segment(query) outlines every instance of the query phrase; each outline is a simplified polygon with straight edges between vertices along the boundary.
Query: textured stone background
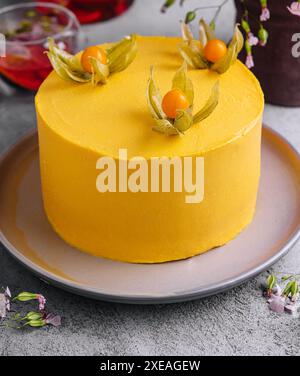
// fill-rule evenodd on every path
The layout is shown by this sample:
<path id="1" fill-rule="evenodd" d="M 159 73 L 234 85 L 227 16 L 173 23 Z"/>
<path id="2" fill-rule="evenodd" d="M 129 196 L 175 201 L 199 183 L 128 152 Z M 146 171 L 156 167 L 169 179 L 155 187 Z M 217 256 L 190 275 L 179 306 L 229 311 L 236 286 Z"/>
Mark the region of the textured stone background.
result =
<path id="1" fill-rule="evenodd" d="M 9 285 L 13 292 L 24 290 L 40 292 L 48 297 L 49 305 L 63 316 L 63 326 L 59 328 L 49 328 L 19 332 L 0 328 L 0 355 L 186 355 L 300 355 L 300 321 L 287 315 L 276 315 L 270 312 L 258 288 L 258 278 L 225 293 L 197 301 L 179 304 L 151 306 L 135 306 L 103 303 L 79 297 L 48 286 L 32 275 L 10 257 L 2 246 L 0 246 L 0 285 Z M 112 40 L 134 31 L 143 34 L 162 34 L 175 35 L 178 31 L 177 20 L 183 17 L 186 10 L 177 8 L 162 17 L 158 11 L 162 0 L 136 0 L 135 4 L 126 15 L 108 23 L 89 26 L 84 28 L 91 44 L 107 40 Z M 11 97 L 0 93 L 0 152 L 27 130 L 35 126 L 33 97 L 30 93 L 16 92 Z M 290 109 L 267 105 L 265 112 L 265 122 L 285 136 L 300 150 L 300 109 Z M 300 243 L 290 253 L 273 268 L 276 270 L 293 272 L 300 271 Z M 229 4 L 224 10 L 219 25 L 225 38 L 230 36 L 234 15 L 233 5 Z M 191 8 L 197 4 L 198 0 L 190 0 Z M 13 1 L 0 1 L 1 6 Z M 6 89 L 0 83 L 0 92 Z"/>

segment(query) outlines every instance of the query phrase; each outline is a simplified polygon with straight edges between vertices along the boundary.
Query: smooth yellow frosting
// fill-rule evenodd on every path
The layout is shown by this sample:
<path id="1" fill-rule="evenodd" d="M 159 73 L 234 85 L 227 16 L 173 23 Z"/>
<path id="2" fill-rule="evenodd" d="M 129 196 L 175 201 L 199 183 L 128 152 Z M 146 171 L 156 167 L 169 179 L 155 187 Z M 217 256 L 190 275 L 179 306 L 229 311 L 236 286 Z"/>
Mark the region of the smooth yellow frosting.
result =
<path id="1" fill-rule="evenodd" d="M 180 42 L 179 38 L 155 37 L 138 37 L 138 56 L 126 71 L 112 75 L 106 85 L 94 87 L 89 84 L 79 84 L 66 82 L 60 79 L 55 72 L 51 73 L 42 85 L 36 97 L 40 150 L 42 185 L 45 209 L 49 219 L 56 231 L 69 243 L 84 251 L 99 256 L 131 262 L 161 262 L 189 257 L 225 243 L 234 237 L 251 221 L 254 212 L 260 171 L 260 154 L 261 120 L 264 101 L 259 84 L 250 71 L 238 61 L 223 76 L 207 70 L 191 70 L 187 73 L 194 83 L 195 95 L 194 109 L 199 109 L 205 103 L 216 80 L 220 80 L 220 102 L 212 115 L 201 123 L 192 126 L 183 137 L 163 135 L 152 131 L 153 121 L 148 110 L 145 94 L 151 65 L 155 66 L 155 80 L 163 94 L 170 89 L 173 76 L 182 63 L 177 47 Z M 184 193 L 99 193 L 96 189 L 96 161 L 101 156 L 111 156 L 117 159 L 120 148 L 128 148 L 128 157 L 141 156 L 146 158 L 164 156 L 205 156 L 205 192 L 204 201 L 198 204 L 185 204 Z"/>

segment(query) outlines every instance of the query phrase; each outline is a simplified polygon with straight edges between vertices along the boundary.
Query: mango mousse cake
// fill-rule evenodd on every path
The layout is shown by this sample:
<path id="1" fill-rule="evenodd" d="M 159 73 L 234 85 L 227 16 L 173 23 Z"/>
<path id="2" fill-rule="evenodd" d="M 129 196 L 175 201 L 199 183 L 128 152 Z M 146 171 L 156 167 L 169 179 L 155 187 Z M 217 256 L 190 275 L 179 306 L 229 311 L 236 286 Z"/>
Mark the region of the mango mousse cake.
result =
<path id="1" fill-rule="evenodd" d="M 253 219 L 259 182 L 262 116 L 264 101 L 260 85 L 252 73 L 236 58 L 224 70 L 224 64 L 213 62 L 214 51 L 209 48 L 212 64 L 204 67 L 188 48 L 193 45 L 179 38 L 132 36 L 115 45 L 103 45 L 86 56 L 80 55 L 72 57 L 51 43 L 49 54 L 54 70 L 42 84 L 36 97 L 42 190 L 46 214 L 55 231 L 69 244 L 92 255 L 132 263 L 156 263 L 188 258 L 224 244 L 236 237 Z M 235 38 L 227 50 L 233 55 L 239 53 Z"/>

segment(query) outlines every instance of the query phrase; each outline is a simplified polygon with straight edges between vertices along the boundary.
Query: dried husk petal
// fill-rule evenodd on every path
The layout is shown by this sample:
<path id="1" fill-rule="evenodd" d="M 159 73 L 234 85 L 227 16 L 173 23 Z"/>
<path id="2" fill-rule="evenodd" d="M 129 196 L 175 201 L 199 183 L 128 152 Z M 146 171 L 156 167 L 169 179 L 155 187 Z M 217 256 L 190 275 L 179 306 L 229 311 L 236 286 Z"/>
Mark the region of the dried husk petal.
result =
<path id="1" fill-rule="evenodd" d="M 129 45 L 130 46 L 133 40 L 134 42 L 136 39 L 136 35 L 134 34 L 129 36 L 128 36 L 119 41 L 115 43 L 109 48 L 107 50 L 107 56 L 109 60 L 113 60 L 121 54 L 125 52 Z"/>
<path id="2" fill-rule="evenodd" d="M 48 52 L 46 52 L 47 55 L 53 68 L 59 76 L 61 78 L 64 80 L 69 81 L 73 81 L 67 73 L 65 67 L 65 65 L 61 62 L 57 56 L 52 53 Z"/>
<path id="3" fill-rule="evenodd" d="M 73 81 L 81 83 L 85 83 L 91 81 L 91 75 L 83 70 L 76 57 L 59 48 L 54 42 L 53 38 L 49 38 L 48 41 L 49 45 L 49 49 L 46 53 L 51 63 L 53 68 L 59 76 L 63 79 L 67 81 Z"/>
<path id="4" fill-rule="evenodd" d="M 194 97 L 194 93 L 193 84 L 190 78 L 188 77 L 187 72 L 187 64 L 188 63 L 184 62 L 180 69 L 176 72 L 174 77 L 173 79 L 172 88 L 175 89 L 180 89 L 185 95 L 191 107 L 193 105 Z"/>
<path id="5" fill-rule="evenodd" d="M 173 124 L 167 119 L 155 119 L 156 124 L 152 129 L 157 132 L 162 133 L 169 135 L 180 135 L 181 133 L 179 129 L 175 128 Z"/>
<path id="6" fill-rule="evenodd" d="M 54 38 L 48 38 L 49 50 L 49 51 L 55 55 L 71 69 L 74 71 L 80 71 L 84 72 L 84 71 L 77 56 L 75 56 L 62 49 L 59 48 L 55 43 L 53 39 Z"/>
<path id="7" fill-rule="evenodd" d="M 95 86 L 96 85 L 100 82 L 100 83 L 105 84 L 107 83 L 107 79 L 110 73 L 109 70 L 108 65 L 104 64 L 103 65 L 100 61 L 93 57 L 90 57 L 90 61 L 92 66 L 93 71 L 92 76 L 92 82 Z"/>
<path id="8" fill-rule="evenodd" d="M 202 46 L 204 48 L 205 44 L 206 45 L 209 40 L 215 39 L 215 33 L 212 27 L 206 23 L 204 19 L 202 18 L 199 23 L 199 39 Z"/>
<path id="9" fill-rule="evenodd" d="M 66 64 L 65 69 L 65 71 L 70 78 L 74 81 L 78 82 L 79 83 L 84 83 L 91 82 L 91 74 L 84 72 L 72 71 Z"/>
<path id="10" fill-rule="evenodd" d="M 189 25 L 184 22 L 182 22 L 181 25 L 181 31 L 183 40 L 189 44 L 194 38 L 193 35 L 192 31 Z"/>
<path id="11" fill-rule="evenodd" d="M 180 131 L 181 132 L 183 132 L 189 129 L 193 124 L 193 115 L 192 117 L 191 112 L 188 108 L 188 110 L 178 110 L 176 116 L 174 124 L 174 127 Z"/>
<path id="12" fill-rule="evenodd" d="M 220 92 L 219 87 L 219 81 L 217 81 L 215 85 L 213 87 L 209 98 L 201 110 L 196 113 L 193 117 L 193 122 L 194 124 L 198 123 L 208 117 L 213 112 L 217 105 L 218 105 Z"/>
<path id="13" fill-rule="evenodd" d="M 244 45 L 244 39 L 243 35 L 240 30 L 239 28 L 239 24 L 236 24 L 235 27 L 234 34 L 231 42 L 229 46 L 232 44 L 236 44 L 237 55 L 238 54 L 239 54 L 242 49 Z"/>
<path id="14" fill-rule="evenodd" d="M 162 109 L 162 98 L 161 94 L 154 81 L 153 76 L 153 67 L 151 67 L 150 72 L 150 76 L 147 87 L 147 100 L 149 109 L 151 114 L 154 118 L 155 119 L 163 119 L 166 117 Z"/>
<path id="15" fill-rule="evenodd" d="M 187 64 L 196 69 L 205 69 L 209 68 L 208 62 L 206 61 L 200 53 L 200 51 L 198 52 L 194 50 L 191 46 L 186 43 L 182 43 L 179 47 L 180 54 L 187 63 Z"/>
<path id="16" fill-rule="evenodd" d="M 226 72 L 236 60 L 237 56 L 236 49 L 236 45 L 232 45 L 230 46 L 229 46 L 226 53 L 224 57 L 212 65 L 211 69 L 214 71 L 219 72 L 217 73 L 222 74 Z"/>
<path id="17" fill-rule="evenodd" d="M 49 51 L 47 54 L 54 69 L 61 78 L 67 81 L 75 81 L 81 83 L 89 82 L 91 78 L 91 75 L 86 73 L 87 72 L 72 71 L 68 66 L 68 65 L 61 61 L 57 55 L 51 54 Z"/>
<path id="18" fill-rule="evenodd" d="M 226 53 L 224 57 L 212 65 L 211 69 L 221 74 L 225 73 L 236 61 L 239 53 L 243 47 L 244 41 L 243 36 L 239 29 L 238 25 L 236 25 L 234 35 L 229 45 Z"/>
<path id="19" fill-rule="evenodd" d="M 111 73 L 119 72 L 126 69 L 133 61 L 135 59 L 137 52 L 137 46 L 136 35 L 132 35 L 125 38 L 120 42 L 115 45 L 109 49 L 107 51 L 109 69 Z"/>
<path id="20" fill-rule="evenodd" d="M 192 40 L 189 44 L 189 46 L 193 52 L 200 54 L 202 59 L 205 61 L 206 61 L 205 57 L 204 56 L 204 51 L 201 45 L 200 41 L 196 40 Z"/>
<path id="21" fill-rule="evenodd" d="M 114 64 L 109 65 L 110 72 L 113 73 L 120 72 L 124 70 L 133 62 L 135 58 L 137 53 L 137 49 L 135 48 L 136 49 L 131 49 L 127 54 L 119 57 L 119 59 L 114 62 Z"/>

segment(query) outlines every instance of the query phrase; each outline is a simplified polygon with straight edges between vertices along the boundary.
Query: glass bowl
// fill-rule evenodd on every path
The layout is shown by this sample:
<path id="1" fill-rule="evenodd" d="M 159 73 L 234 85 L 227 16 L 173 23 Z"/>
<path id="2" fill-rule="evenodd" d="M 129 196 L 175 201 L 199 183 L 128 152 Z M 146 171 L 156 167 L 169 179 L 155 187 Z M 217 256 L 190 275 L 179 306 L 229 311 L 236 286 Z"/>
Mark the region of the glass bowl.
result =
<path id="1" fill-rule="evenodd" d="M 81 24 L 86 24 L 96 22 L 105 21 L 118 16 L 126 12 L 129 7 L 133 4 L 134 0 L 51 0 L 54 2 L 62 5 L 67 7 L 75 13 Z"/>
<path id="2" fill-rule="evenodd" d="M 21 87 L 32 90 L 37 90 L 42 82 L 53 69 L 47 57 L 44 53 L 48 46 L 47 38 L 52 37 L 62 47 L 67 51 L 72 53 L 76 53 L 79 43 L 80 25 L 75 15 L 69 10 L 60 5 L 44 2 L 31 2 L 29 3 L 17 4 L 0 9 L 0 33 L 2 40 L 5 39 L 5 51 L 0 58 L 0 74 L 13 83 Z"/>

